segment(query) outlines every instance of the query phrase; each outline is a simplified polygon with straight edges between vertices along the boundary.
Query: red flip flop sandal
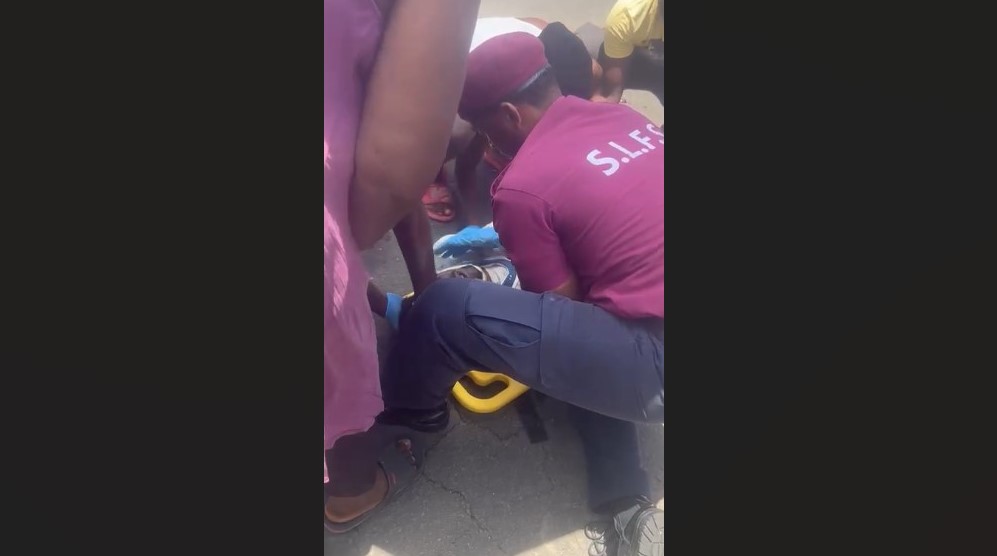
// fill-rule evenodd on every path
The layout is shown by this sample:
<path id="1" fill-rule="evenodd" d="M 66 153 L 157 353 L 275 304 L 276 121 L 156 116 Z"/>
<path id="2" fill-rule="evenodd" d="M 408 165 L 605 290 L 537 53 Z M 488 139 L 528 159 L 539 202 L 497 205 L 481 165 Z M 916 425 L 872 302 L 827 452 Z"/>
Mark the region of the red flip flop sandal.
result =
<path id="1" fill-rule="evenodd" d="M 454 207 L 449 188 L 444 184 L 437 182 L 429 186 L 422 198 L 422 202 L 427 212 L 428 217 L 433 220 L 439 222 L 444 223 L 452 221 L 455 216 Z"/>

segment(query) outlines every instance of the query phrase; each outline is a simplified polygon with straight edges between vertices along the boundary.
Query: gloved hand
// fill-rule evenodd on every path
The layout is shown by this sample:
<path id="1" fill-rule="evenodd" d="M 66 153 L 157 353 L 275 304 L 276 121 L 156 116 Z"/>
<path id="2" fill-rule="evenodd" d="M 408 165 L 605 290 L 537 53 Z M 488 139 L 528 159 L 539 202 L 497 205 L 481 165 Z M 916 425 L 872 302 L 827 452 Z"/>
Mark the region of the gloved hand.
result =
<path id="1" fill-rule="evenodd" d="M 389 323 L 393 330 L 398 330 L 402 308 L 402 297 L 396 294 L 390 292 L 386 294 L 387 302 L 385 314 L 385 318 Z"/>
<path id="2" fill-rule="evenodd" d="M 452 234 L 441 237 L 434 245 L 434 253 L 445 258 L 463 255 L 473 248 L 497 248 L 501 246 L 498 236 L 491 223 L 484 227 L 480 227 L 472 225 L 466 227 L 456 234 Z"/>

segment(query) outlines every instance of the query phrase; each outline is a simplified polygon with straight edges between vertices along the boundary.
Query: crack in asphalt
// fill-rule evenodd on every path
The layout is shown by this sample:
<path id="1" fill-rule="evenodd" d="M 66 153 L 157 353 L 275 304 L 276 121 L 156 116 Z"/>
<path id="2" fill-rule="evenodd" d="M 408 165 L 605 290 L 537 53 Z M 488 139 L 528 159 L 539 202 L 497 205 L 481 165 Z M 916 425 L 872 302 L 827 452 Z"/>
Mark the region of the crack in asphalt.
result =
<path id="1" fill-rule="evenodd" d="M 455 411 L 461 423 L 483 430 L 487 432 L 501 442 L 504 443 L 517 437 L 524 431 L 523 427 L 517 427 L 511 434 L 503 435 L 491 428 L 487 426 L 487 424 L 479 421 L 468 415 L 468 417 L 459 411 Z"/>
<path id="2" fill-rule="evenodd" d="M 499 541 L 495 537 L 481 519 L 476 516 L 468 499 L 464 493 L 459 490 L 448 486 L 441 481 L 433 478 L 424 472 L 423 477 L 428 483 L 448 493 L 457 497 L 465 514 L 474 522 L 477 527 L 498 549 L 503 554 L 509 554 Z"/>
<path id="3" fill-rule="evenodd" d="M 524 430 L 522 427 L 518 427 L 512 434 L 507 435 L 503 435 L 482 423 L 476 423 L 472 421 L 467 421 L 465 422 L 488 432 L 498 440 L 503 443 L 505 443 L 519 436 Z"/>

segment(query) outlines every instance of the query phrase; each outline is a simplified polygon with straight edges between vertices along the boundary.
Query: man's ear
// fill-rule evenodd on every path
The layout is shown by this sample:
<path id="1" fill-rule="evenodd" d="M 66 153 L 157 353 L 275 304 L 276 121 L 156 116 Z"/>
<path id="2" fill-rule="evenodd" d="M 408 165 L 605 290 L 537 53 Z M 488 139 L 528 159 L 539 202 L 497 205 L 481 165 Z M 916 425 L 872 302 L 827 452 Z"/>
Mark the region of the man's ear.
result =
<path id="1" fill-rule="evenodd" d="M 518 128 L 522 122 L 522 116 L 519 111 L 519 110 L 514 104 L 507 102 L 500 103 L 499 109 L 501 116 L 505 121 L 513 126 Z"/>

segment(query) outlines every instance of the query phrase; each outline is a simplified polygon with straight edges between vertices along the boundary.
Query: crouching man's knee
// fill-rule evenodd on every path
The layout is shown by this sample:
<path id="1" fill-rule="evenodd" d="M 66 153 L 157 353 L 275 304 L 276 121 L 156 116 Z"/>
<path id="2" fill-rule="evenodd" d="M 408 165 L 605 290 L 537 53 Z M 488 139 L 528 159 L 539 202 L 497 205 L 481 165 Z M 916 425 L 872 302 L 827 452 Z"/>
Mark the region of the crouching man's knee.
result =
<path id="1" fill-rule="evenodd" d="M 415 301 L 412 307 L 404 318 L 403 326 L 407 328 L 414 327 L 439 327 L 451 324 L 455 326 L 464 322 L 465 301 L 470 280 L 461 278 L 441 279 L 436 281 L 425 290 Z"/>

